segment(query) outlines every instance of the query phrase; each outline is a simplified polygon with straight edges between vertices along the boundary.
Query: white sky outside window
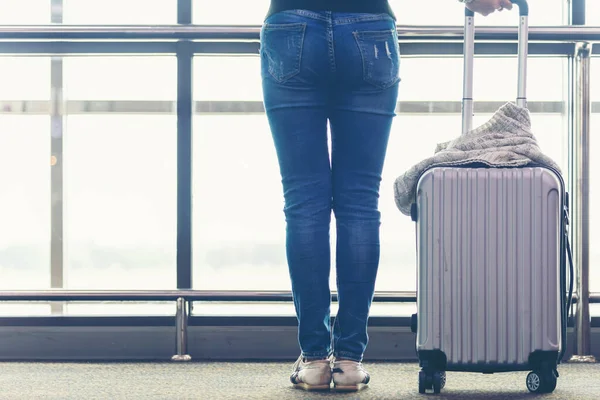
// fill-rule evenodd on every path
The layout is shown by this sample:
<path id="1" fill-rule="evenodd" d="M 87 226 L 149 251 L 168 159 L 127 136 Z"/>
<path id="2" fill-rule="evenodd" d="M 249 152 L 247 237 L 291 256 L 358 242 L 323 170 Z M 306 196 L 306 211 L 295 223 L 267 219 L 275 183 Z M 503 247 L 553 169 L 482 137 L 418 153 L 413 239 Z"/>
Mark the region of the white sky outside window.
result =
<path id="1" fill-rule="evenodd" d="M 3 194 L 0 198 L 0 289 L 43 289 L 49 287 L 50 197 L 50 117 L 43 115 L 18 115 L 0 114 L 0 185 Z M 45 57 L 0 57 L 0 101 L 39 100 L 48 101 L 50 97 L 50 59 Z M 18 308 L 30 313 L 42 309 L 38 307 Z M 7 4 L 2 1 L 0 9 Z M 3 107 L 12 107 L 10 102 Z M 26 21 L 22 18 L 21 23 Z"/>
<path id="2" fill-rule="evenodd" d="M 51 15 L 50 0 L 0 0 L 0 25 L 43 24 L 49 24 L 51 19 Z"/>
<path id="3" fill-rule="evenodd" d="M 18 57 L 0 56 L 0 101 L 5 100 L 43 100 L 48 101 L 51 95 L 50 74 L 50 58 L 46 57 Z"/>
<path id="4" fill-rule="evenodd" d="M 405 0 L 390 0 L 391 5 L 397 17 L 399 25 L 464 25 L 464 8 L 461 4 L 454 0 L 409 1 Z M 561 25 L 567 22 L 565 10 L 566 0 L 528 0 L 530 13 L 529 22 L 530 26 Z M 518 23 L 517 6 L 511 11 L 496 12 L 486 17 L 477 14 L 475 18 L 475 24 L 485 26 L 513 26 Z"/>
<path id="5" fill-rule="evenodd" d="M 222 0 L 218 2 L 198 1 L 193 3 L 193 21 L 197 24 L 233 25 L 261 25 L 269 8 L 270 0 Z M 462 25 L 464 21 L 464 7 L 455 0 L 431 0 L 425 1 L 403 0 L 389 0 L 400 25 Z M 566 22 L 564 9 L 565 1 L 561 0 L 529 0 L 530 8 L 530 25 L 560 25 Z M 505 11 L 486 17 L 477 17 L 475 22 L 479 25 L 513 25 L 517 24 L 516 12 L 511 13 Z"/>
<path id="6" fill-rule="evenodd" d="M 63 0 L 63 23 L 68 24 L 87 24 L 122 25 L 145 24 L 149 25 L 154 24 L 177 24 L 177 0 Z"/>
<path id="7" fill-rule="evenodd" d="M 150 100 L 175 101 L 177 97 L 177 72 L 176 58 L 172 56 L 139 56 L 94 56 L 70 57 L 64 59 L 64 75 L 65 97 L 69 100 Z"/>
<path id="8" fill-rule="evenodd" d="M 176 243 L 176 122 L 175 116 L 150 115 L 142 116 L 120 115 L 76 115 L 68 117 L 64 150 L 65 154 L 65 228 L 67 284 L 70 289 L 175 289 Z"/>
<path id="9" fill-rule="evenodd" d="M 49 286 L 50 200 L 50 165 L 49 116 L 0 115 L 0 185 L 3 194 L 0 199 L 0 288 L 5 289 L 43 289 Z"/>
<path id="10" fill-rule="evenodd" d="M 176 115 L 68 115 L 65 126 L 65 217 L 66 234 L 65 267 L 68 272 L 66 281 L 69 288 L 84 289 L 175 289 L 176 213 Z M 176 58 L 167 56 L 93 56 L 89 57 L 72 57 L 64 60 L 64 95 L 68 101 L 176 101 Z"/>
<path id="11" fill-rule="evenodd" d="M 586 3 L 586 25 L 596 26 L 600 26 L 600 2 L 592 0 L 588 0 Z"/>

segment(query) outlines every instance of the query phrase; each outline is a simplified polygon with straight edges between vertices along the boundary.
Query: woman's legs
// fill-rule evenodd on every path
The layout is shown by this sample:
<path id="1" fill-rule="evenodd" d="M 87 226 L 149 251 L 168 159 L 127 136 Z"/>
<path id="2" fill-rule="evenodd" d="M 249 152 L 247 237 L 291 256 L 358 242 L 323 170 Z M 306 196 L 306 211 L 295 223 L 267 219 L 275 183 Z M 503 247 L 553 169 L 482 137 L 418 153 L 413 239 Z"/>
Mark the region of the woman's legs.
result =
<path id="1" fill-rule="evenodd" d="M 378 269 L 380 253 L 380 214 L 378 210 L 379 190 L 384 159 L 388 141 L 392 116 L 348 111 L 337 111 L 331 120 L 332 138 L 333 190 L 333 204 L 337 227 L 336 262 L 339 308 L 334 327 L 334 353 L 336 357 L 357 361 L 361 361 L 368 342 L 367 323 Z"/>
<path id="2" fill-rule="evenodd" d="M 317 109 L 305 109 L 299 110 L 291 108 L 269 112 L 269 119 L 279 160 L 285 201 L 286 235 L 286 251 L 295 307 L 299 324 L 298 338 L 303 356 L 309 358 L 318 358 L 327 357 L 331 353 L 330 324 L 330 309 L 331 297 L 329 285 L 330 261 L 331 182 L 325 111 Z M 297 120 L 300 114 L 304 117 L 302 122 Z"/>
<path id="3" fill-rule="evenodd" d="M 330 119 L 332 138 L 332 175 L 333 207 L 337 223 L 337 277 L 339 297 L 339 309 L 334 328 L 334 354 L 338 357 L 361 362 L 368 341 L 367 324 L 378 268 L 380 252 L 380 214 L 378 207 L 380 183 L 392 122 L 397 104 L 399 76 L 399 59 L 398 40 L 394 21 L 390 18 L 375 19 L 367 14 L 363 19 L 355 17 L 352 23 L 340 23 L 337 29 L 337 77 Z M 340 20 L 349 20 L 341 15 Z"/>
<path id="4" fill-rule="evenodd" d="M 369 383 L 370 377 L 361 364 L 368 341 L 367 326 L 380 257 L 380 215 L 378 204 L 381 178 L 388 142 L 397 102 L 399 77 L 399 58 L 398 41 L 394 20 L 385 17 L 377 19 L 371 15 L 349 18 L 340 15 L 339 21 L 354 21 L 350 23 L 340 22 L 337 31 L 337 77 L 329 115 L 332 138 L 332 185 L 333 205 L 337 226 L 336 264 L 339 307 L 334 326 L 334 351 L 333 380 L 336 388 L 343 390 L 357 390 Z"/>
<path id="5" fill-rule="evenodd" d="M 326 24 L 320 18 L 320 14 L 314 13 L 314 17 L 288 12 L 273 15 L 263 27 L 261 34 L 261 52 L 264 102 L 279 162 L 285 201 L 286 235 L 286 250 L 294 300 L 299 325 L 298 338 L 303 358 L 327 358 L 331 353 L 330 311 L 331 297 L 329 285 L 330 269 L 330 224 L 332 208 L 331 172 L 327 136 L 327 78 L 329 71 L 327 42 L 325 36 Z"/>
<path id="6" fill-rule="evenodd" d="M 302 357 L 313 359 L 326 357 L 334 351 L 335 356 L 346 359 L 346 363 L 334 365 L 333 373 L 346 374 L 338 381 L 348 388 L 368 382 L 368 374 L 355 364 L 361 360 L 367 344 L 367 323 L 379 260 L 379 231 L 380 217 L 378 209 L 379 186 L 398 90 L 398 46 L 394 21 L 383 15 L 318 13 L 307 11 L 277 13 L 267 21 L 261 33 L 261 52 L 264 102 L 279 162 L 285 199 L 286 235 L 286 248 L 295 306 L 299 324 L 298 336 L 302 354 L 296 365 L 292 380 L 295 384 L 322 387 L 331 376 L 324 363 L 306 364 Z M 340 308 L 336 319 L 333 350 L 331 345 L 329 276 L 330 272 L 330 219 L 332 208 L 337 216 L 337 271 Z M 332 159 L 330 164 L 327 143 L 327 119 L 331 124 L 332 142 Z"/>

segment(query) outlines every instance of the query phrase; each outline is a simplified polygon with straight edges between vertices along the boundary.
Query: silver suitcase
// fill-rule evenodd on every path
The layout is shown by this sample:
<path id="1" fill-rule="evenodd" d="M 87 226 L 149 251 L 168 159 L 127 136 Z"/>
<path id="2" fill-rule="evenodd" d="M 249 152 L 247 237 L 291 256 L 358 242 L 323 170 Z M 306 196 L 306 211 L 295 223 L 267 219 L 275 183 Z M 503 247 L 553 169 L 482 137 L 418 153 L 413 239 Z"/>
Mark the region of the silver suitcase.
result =
<path id="1" fill-rule="evenodd" d="M 483 372 L 531 371 L 525 381 L 530 392 L 549 393 L 555 389 L 558 375 L 557 366 L 564 355 L 568 308 L 567 296 L 568 201 L 563 180 L 558 172 L 544 167 L 530 166 L 522 168 L 435 167 L 423 173 L 418 181 L 416 201 L 410 214 L 416 223 L 418 276 L 417 281 L 417 314 L 413 315 L 413 329 L 417 334 L 417 351 L 421 368 L 419 375 L 419 392 L 433 391 L 438 394 L 445 384 L 446 371 Z M 473 108 L 472 92 L 474 45 L 474 14 L 467 9 L 465 20 L 465 59 L 463 109 L 463 134 L 471 129 Z M 519 79 L 517 103 L 525 108 L 528 19 L 527 1 L 512 1 L 519 6 Z"/>

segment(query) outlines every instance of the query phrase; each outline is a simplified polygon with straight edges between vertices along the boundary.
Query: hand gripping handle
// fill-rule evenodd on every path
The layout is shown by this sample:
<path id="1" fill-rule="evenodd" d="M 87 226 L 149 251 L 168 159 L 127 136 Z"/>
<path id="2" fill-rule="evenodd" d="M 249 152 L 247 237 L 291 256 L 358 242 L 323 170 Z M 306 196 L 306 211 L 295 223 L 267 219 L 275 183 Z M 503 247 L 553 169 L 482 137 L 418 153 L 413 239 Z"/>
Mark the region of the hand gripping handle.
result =
<path id="1" fill-rule="evenodd" d="M 518 6 L 519 10 L 519 15 L 522 16 L 528 16 L 529 11 L 528 4 L 527 0 L 510 0 L 513 4 Z M 474 12 L 469 9 L 465 7 L 465 16 L 468 16 L 472 17 L 474 16 Z"/>

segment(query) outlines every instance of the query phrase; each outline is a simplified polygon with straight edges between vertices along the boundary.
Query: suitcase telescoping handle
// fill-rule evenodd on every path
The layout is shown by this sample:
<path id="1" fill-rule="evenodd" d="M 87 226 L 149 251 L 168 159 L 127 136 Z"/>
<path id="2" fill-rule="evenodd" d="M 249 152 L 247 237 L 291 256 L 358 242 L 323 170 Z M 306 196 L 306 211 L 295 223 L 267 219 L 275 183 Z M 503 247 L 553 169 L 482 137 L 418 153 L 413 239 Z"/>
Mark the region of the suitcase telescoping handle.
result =
<path id="1" fill-rule="evenodd" d="M 474 20 L 474 13 L 465 7 L 464 49 L 463 102 L 462 103 L 462 133 L 464 134 L 472 129 L 473 111 L 473 80 L 474 46 L 475 33 Z M 518 87 L 516 104 L 522 107 L 527 107 L 526 94 L 526 84 L 528 45 L 528 18 L 529 10 L 527 0 L 511 0 L 512 3 L 518 6 L 519 10 L 518 49 Z"/>

